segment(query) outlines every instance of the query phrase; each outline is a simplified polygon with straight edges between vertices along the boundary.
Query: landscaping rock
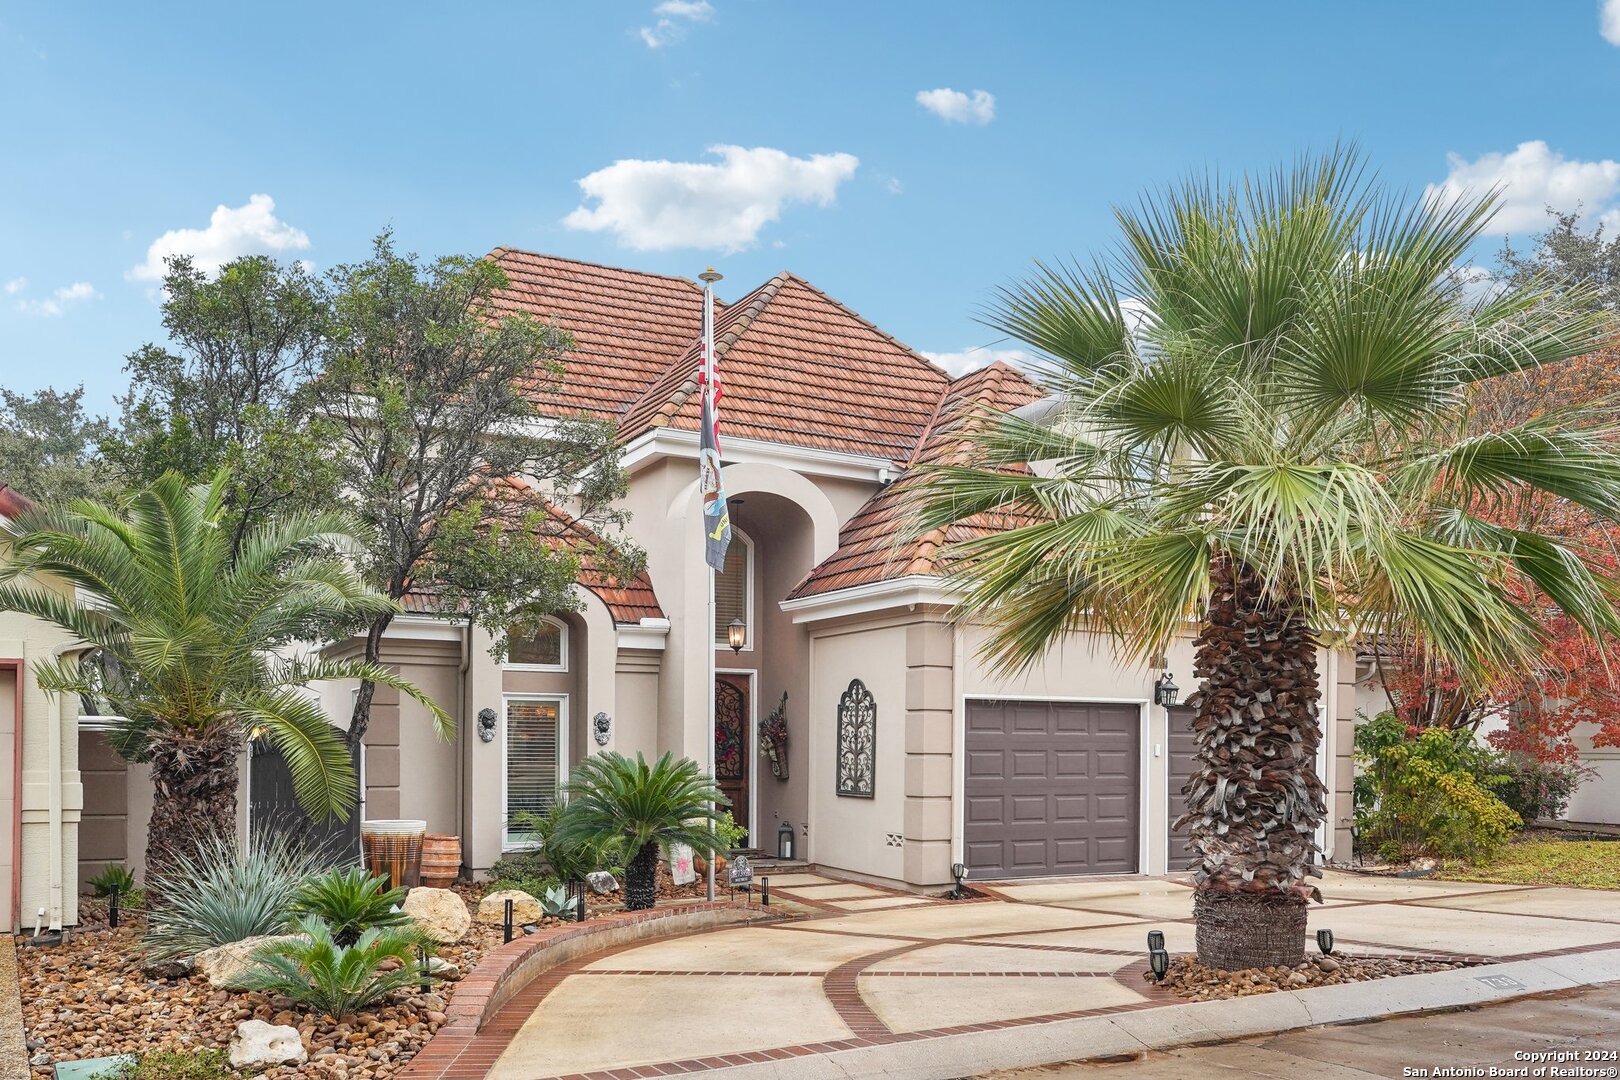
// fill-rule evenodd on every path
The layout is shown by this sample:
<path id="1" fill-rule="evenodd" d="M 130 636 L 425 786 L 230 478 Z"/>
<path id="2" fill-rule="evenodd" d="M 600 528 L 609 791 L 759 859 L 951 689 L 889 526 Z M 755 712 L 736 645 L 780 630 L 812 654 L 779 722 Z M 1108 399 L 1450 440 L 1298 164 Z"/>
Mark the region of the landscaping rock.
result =
<path id="1" fill-rule="evenodd" d="M 619 883 L 609 871 L 596 871 L 588 874 L 586 878 L 587 883 L 593 892 L 600 895 L 615 892 L 620 888 Z"/>
<path id="2" fill-rule="evenodd" d="M 430 974 L 443 979 L 458 979 L 460 975 L 460 968 L 455 964 L 435 956 L 429 958 L 428 967 Z"/>
<path id="3" fill-rule="evenodd" d="M 461 940 L 471 928 L 472 922 L 466 902 L 455 892 L 450 890 L 419 887 L 410 889 L 402 910 L 434 940 L 442 944 L 450 944 Z"/>
<path id="4" fill-rule="evenodd" d="M 272 943 L 307 940 L 301 935 L 263 935 L 216 947 L 197 954 L 193 959 L 196 971 L 206 977 L 211 987 L 217 990 L 246 990 L 244 978 L 251 966 L 251 956 L 260 947 Z"/>
<path id="5" fill-rule="evenodd" d="M 194 970 L 194 958 L 184 957 L 165 960 L 145 960 L 141 966 L 141 971 L 147 978 L 173 980 L 187 978 Z"/>
<path id="6" fill-rule="evenodd" d="M 490 893 L 481 899 L 478 906 L 477 921 L 485 923 L 504 924 L 504 905 L 507 900 L 513 900 L 513 924 L 518 925 L 538 923 L 543 916 L 543 910 L 538 900 L 530 894 L 521 890 L 507 889 Z"/>
<path id="7" fill-rule="evenodd" d="M 229 1064 L 235 1069 L 258 1068 L 286 1064 L 303 1064 L 308 1058 L 298 1029 L 290 1026 L 276 1026 L 257 1019 L 238 1023 L 228 1051 Z"/>

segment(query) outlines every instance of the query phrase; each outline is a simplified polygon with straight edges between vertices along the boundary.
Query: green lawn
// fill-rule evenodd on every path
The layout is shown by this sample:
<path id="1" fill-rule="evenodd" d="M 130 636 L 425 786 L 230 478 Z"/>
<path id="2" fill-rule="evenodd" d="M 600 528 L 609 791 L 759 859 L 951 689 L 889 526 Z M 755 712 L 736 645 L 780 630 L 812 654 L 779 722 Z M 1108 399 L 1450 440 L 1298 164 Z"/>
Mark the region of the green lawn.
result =
<path id="1" fill-rule="evenodd" d="M 1461 864 L 1449 866 L 1437 873 L 1436 877 L 1454 880 L 1535 885 L 1557 885 L 1620 890 L 1620 841 L 1574 841 L 1527 839 L 1509 844 L 1495 861 L 1482 865 Z"/>

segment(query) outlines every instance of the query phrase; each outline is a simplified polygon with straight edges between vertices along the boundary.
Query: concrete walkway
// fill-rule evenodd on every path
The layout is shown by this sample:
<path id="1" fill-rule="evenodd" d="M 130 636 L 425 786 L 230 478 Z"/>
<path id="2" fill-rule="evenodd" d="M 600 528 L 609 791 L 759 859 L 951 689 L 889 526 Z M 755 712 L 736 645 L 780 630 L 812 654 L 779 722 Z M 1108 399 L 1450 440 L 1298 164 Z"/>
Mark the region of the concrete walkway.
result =
<path id="1" fill-rule="evenodd" d="M 497 1016 L 488 1036 L 505 1044 L 489 1074 L 495 1080 L 536 1080 L 543 1077 L 642 1077 L 718 1069 L 749 1075 L 835 1075 L 885 1073 L 884 1051 L 933 1063 L 914 1075 L 957 1076 L 991 1067 L 1087 1057 L 1087 1021 L 1113 1017 L 1112 1029 L 1190 1024 L 1187 1042 L 1209 1034 L 1212 1004 L 1185 1005 L 1144 981 L 1146 930 L 1163 929 L 1172 953 L 1192 949 L 1191 889 L 1184 881 L 1140 878 L 1071 880 L 996 886 L 991 899 L 946 903 L 808 874 L 772 875 L 772 893 L 813 911 L 806 919 L 664 939 L 589 958 L 547 974 L 545 994 L 529 1016 Z M 1332 873 L 1322 887 L 1329 904 L 1311 907 L 1310 928 L 1331 927 L 1342 952 L 1490 958 L 1502 962 L 1583 954 L 1620 964 L 1620 926 L 1620 897 L 1611 892 L 1386 879 Z M 1243 1035 L 1311 1022 L 1305 1001 L 1314 994 L 1334 1020 L 1380 1014 L 1399 983 L 1429 986 L 1451 1005 L 1482 1000 L 1477 969 L 1219 1003 L 1220 1009 L 1254 1005 L 1262 1026 L 1229 1029 Z M 1567 986 L 1591 979 L 1523 963 L 1516 993 Z M 1024 1049 L 1019 1056 L 996 1058 L 994 1048 L 1010 1036 Z M 1266 1026 L 1267 1018 L 1302 1009 L 1293 1021 Z M 1026 1056 L 1051 1039 L 1048 1056 Z M 1144 1011 L 1169 1009 L 1158 1022 Z"/>
<path id="2" fill-rule="evenodd" d="M 1403 1077 L 1406 1070 L 1460 1068 L 1511 1070 L 1529 1065 L 1532 1074 L 1541 1064 L 1614 1070 L 1620 1063 L 1604 1054 L 1620 1054 L 1620 982 L 1475 1008 L 1347 1026 L 1326 1027 L 1216 1045 L 1147 1053 L 1128 1063 L 1058 1065 L 989 1075 L 998 1080 L 1240 1080 L 1245 1077 L 1336 1080 Z M 1554 1057 L 1528 1062 L 1523 1054 L 1575 1055 L 1560 1062 Z"/>

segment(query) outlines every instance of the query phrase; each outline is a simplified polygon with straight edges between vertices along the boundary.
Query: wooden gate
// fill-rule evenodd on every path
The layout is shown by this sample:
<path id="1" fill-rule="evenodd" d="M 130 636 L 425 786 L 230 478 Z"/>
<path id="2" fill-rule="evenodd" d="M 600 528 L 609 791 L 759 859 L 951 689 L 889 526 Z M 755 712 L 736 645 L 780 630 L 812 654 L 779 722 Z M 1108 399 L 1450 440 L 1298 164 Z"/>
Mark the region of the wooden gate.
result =
<path id="1" fill-rule="evenodd" d="M 291 833 L 305 844 L 325 849 L 337 860 L 344 863 L 358 861 L 360 854 L 360 823 L 363 816 L 363 778 L 361 782 L 362 800 L 351 812 L 346 822 L 332 815 L 318 821 L 305 814 L 297 802 L 290 770 L 280 751 L 265 740 L 252 743 L 249 776 L 249 827 L 251 831 L 267 829 Z M 363 747 L 350 758 L 358 779 L 363 777 Z"/>

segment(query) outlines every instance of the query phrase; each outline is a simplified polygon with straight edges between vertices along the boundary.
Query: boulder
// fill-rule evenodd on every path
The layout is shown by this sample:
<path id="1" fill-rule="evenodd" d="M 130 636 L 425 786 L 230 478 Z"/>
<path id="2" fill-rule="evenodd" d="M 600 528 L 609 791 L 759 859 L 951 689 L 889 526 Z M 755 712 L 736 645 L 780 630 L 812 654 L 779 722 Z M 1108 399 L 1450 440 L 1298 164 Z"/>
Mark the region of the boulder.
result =
<path id="1" fill-rule="evenodd" d="M 502 924 L 504 920 L 504 905 L 507 900 L 513 901 L 513 924 L 518 925 L 538 923 L 543 916 L 543 909 L 535 897 L 521 890 L 509 889 L 489 893 L 479 901 L 477 921 L 484 923 Z"/>
<path id="2" fill-rule="evenodd" d="M 236 1069 L 261 1068 L 286 1064 L 303 1064 L 308 1058 L 298 1029 L 290 1026 L 276 1026 L 257 1019 L 240 1022 L 229 1046 L 228 1059 L 231 1066 Z"/>
<path id="3" fill-rule="evenodd" d="M 428 961 L 428 969 L 430 974 L 442 979 L 456 980 L 460 977 L 460 966 L 433 955 Z"/>
<path id="4" fill-rule="evenodd" d="M 471 929 L 472 921 L 465 902 L 452 890 L 417 887 L 409 891 L 402 909 L 418 927 L 442 945 L 457 942 Z"/>
<path id="5" fill-rule="evenodd" d="M 211 987 L 226 990 L 243 990 L 247 988 L 243 978 L 251 966 L 251 956 L 260 946 L 285 941 L 304 941 L 303 935 L 262 935 L 201 951 L 193 958 L 194 970 L 206 976 Z"/>
<path id="6" fill-rule="evenodd" d="M 609 871 L 596 871 L 587 875 L 586 879 L 587 883 L 593 892 L 600 895 L 614 892 L 619 889 L 619 883 Z"/>

